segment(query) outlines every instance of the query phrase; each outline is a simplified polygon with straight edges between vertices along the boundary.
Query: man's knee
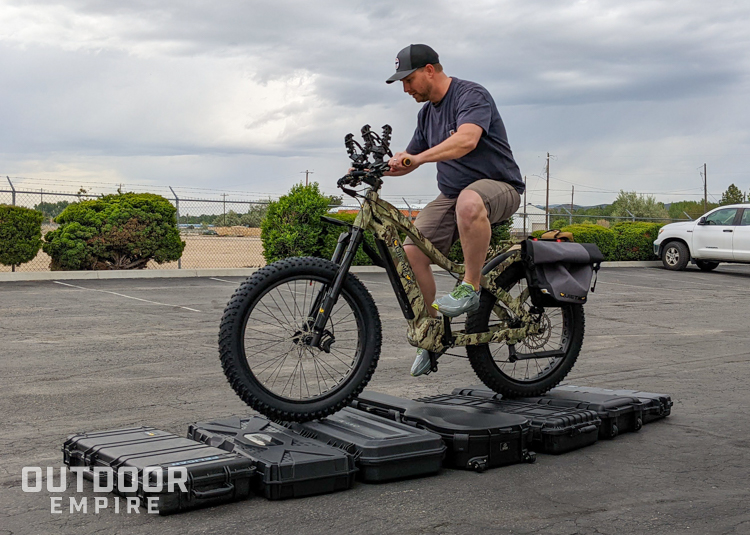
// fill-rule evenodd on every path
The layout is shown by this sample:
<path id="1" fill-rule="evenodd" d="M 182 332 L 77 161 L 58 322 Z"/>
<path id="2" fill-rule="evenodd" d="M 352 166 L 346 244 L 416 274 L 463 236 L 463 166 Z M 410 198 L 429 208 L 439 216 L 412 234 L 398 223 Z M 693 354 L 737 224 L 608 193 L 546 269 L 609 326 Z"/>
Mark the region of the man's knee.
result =
<path id="1" fill-rule="evenodd" d="M 416 245 L 406 244 L 404 246 L 404 250 L 410 263 L 414 267 L 424 266 L 428 266 L 432 263 L 428 256 L 423 253 Z"/>
<path id="2" fill-rule="evenodd" d="M 465 189 L 459 195 L 456 206 L 456 217 L 459 224 L 463 222 L 470 223 L 479 220 L 488 219 L 487 212 L 484 201 L 478 193 L 472 190 Z"/>

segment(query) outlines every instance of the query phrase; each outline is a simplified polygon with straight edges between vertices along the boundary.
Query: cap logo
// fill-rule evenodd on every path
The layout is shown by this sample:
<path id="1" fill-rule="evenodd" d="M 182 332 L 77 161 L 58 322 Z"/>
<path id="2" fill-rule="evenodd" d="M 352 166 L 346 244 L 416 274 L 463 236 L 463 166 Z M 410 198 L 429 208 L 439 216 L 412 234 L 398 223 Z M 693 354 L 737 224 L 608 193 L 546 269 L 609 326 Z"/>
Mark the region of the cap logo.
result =
<path id="1" fill-rule="evenodd" d="M 400 67 L 400 62 L 398 58 L 398 56 L 395 60 L 395 66 L 398 71 L 399 65 Z"/>

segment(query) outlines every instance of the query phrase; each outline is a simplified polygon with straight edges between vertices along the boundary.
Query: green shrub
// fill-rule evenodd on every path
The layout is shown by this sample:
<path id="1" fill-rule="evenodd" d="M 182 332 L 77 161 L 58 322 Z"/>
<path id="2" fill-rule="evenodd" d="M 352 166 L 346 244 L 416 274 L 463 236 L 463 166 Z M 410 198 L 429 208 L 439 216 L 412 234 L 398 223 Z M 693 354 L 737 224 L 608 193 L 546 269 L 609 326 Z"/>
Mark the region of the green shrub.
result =
<path id="1" fill-rule="evenodd" d="M 550 230 L 557 230 L 561 229 L 569 224 L 570 219 L 564 219 L 560 218 L 562 219 L 557 219 L 552 222 L 550 228 Z"/>
<path id="2" fill-rule="evenodd" d="M 616 236 L 616 260 L 655 260 L 656 257 L 653 252 L 653 242 L 657 238 L 659 229 L 664 225 L 660 223 L 642 222 L 620 222 L 611 227 Z"/>
<path id="3" fill-rule="evenodd" d="M 536 238 L 541 238 L 541 236 L 548 230 L 536 230 L 538 231 L 533 231 L 530 235 L 531 237 Z"/>
<path id="4" fill-rule="evenodd" d="M 494 256 L 494 252 L 497 248 L 500 242 L 501 241 L 510 239 L 510 229 L 512 225 L 512 218 L 510 218 L 502 225 L 496 226 L 492 228 L 492 233 L 489 250 L 488 251 L 488 257 Z M 464 258 L 460 240 L 457 240 L 452 246 L 447 256 L 451 260 L 457 263 L 464 263 Z"/>
<path id="5" fill-rule="evenodd" d="M 35 258 L 42 244 L 41 235 L 41 225 L 45 215 L 37 211 L 22 207 L 6 205 L 0 205 L 0 264 L 9 265 L 17 265 L 25 263 Z"/>
<path id="6" fill-rule="evenodd" d="M 136 269 L 144 269 L 150 260 L 162 263 L 180 259 L 186 243 L 181 241 L 175 218 L 176 210 L 166 198 L 153 194 L 124 193 L 104 196 L 98 199 L 82 201 L 69 205 L 55 220 L 61 227 L 46 234 L 43 249 L 52 259 L 50 266 L 52 270 Z"/>
<path id="7" fill-rule="evenodd" d="M 266 216 L 261 225 L 261 239 L 263 244 L 265 260 L 269 263 L 288 257 L 305 256 L 322 256 L 325 233 L 324 224 L 320 218 L 327 213 L 329 198 L 321 193 L 317 182 L 306 186 L 296 185 L 285 195 L 268 205 Z"/>
<path id="8" fill-rule="evenodd" d="M 580 243 L 593 243 L 597 245 L 604 256 L 605 261 L 616 260 L 616 235 L 614 231 L 598 225 L 590 224 L 575 224 L 560 229 L 564 232 L 572 232 L 575 242 Z"/>

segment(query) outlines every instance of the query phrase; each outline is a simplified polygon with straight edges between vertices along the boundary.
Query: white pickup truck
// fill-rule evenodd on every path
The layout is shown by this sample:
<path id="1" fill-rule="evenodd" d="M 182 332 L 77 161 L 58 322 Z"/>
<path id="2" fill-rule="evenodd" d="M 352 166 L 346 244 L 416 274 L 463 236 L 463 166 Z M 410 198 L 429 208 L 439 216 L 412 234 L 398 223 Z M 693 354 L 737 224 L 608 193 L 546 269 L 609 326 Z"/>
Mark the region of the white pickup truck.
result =
<path id="1" fill-rule="evenodd" d="M 665 268 L 672 270 L 683 270 L 691 260 L 701 271 L 712 271 L 722 262 L 750 263 L 750 204 L 736 204 L 719 207 L 707 213 L 697 221 L 674 223 L 666 225 L 659 230 L 659 234 L 654 243 L 654 252 L 662 261 Z"/>

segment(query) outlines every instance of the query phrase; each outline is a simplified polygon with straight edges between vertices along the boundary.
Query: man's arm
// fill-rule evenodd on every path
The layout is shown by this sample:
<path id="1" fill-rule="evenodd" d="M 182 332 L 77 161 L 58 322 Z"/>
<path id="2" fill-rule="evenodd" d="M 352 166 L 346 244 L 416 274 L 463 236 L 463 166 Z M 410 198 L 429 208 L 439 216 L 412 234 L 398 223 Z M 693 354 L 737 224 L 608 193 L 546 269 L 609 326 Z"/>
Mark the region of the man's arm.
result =
<path id="1" fill-rule="evenodd" d="M 459 126 L 455 134 L 449 137 L 439 144 L 418 154 L 412 155 L 405 152 L 397 153 L 390 162 L 391 171 L 385 174 L 392 176 L 400 176 L 414 170 L 424 163 L 437 162 L 461 158 L 475 149 L 483 132 L 482 127 L 471 123 L 466 123 Z M 403 158 L 411 158 L 411 165 L 407 167 L 403 165 Z"/>

